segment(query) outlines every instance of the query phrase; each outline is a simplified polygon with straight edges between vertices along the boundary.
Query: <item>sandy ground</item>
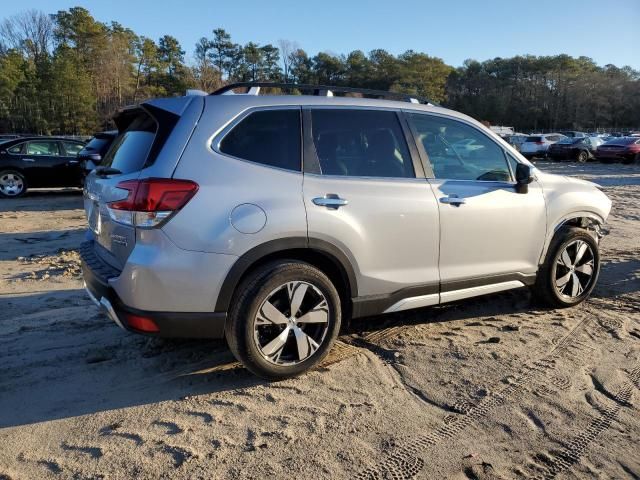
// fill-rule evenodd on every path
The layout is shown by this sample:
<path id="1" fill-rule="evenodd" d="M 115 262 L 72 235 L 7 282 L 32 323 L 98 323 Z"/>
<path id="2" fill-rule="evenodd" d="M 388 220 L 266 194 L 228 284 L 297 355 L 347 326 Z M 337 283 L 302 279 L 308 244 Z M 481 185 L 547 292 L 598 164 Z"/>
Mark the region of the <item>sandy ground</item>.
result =
<path id="1" fill-rule="evenodd" d="M 599 182 L 614 202 L 609 235 L 602 244 L 604 264 L 599 284 L 591 300 L 571 310 L 542 310 L 532 305 L 525 289 L 444 306 L 354 322 L 321 368 L 300 378 L 275 384 L 262 383 L 236 364 L 222 342 L 149 339 L 121 331 L 90 303 L 83 293 L 75 249 L 83 238 L 85 225 L 79 192 L 35 193 L 23 199 L 0 201 L 0 479 L 247 478 L 427 478 L 431 479 L 588 478 L 601 479 L 640 478 L 640 170 L 637 166 L 552 164 L 540 162 L 542 168 Z"/>

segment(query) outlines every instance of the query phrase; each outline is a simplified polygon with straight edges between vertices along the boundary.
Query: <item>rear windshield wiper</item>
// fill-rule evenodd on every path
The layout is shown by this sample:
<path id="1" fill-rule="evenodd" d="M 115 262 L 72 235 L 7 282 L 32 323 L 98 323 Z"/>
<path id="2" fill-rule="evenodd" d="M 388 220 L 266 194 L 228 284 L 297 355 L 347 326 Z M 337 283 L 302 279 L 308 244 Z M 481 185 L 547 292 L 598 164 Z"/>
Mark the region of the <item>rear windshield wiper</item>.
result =
<path id="1" fill-rule="evenodd" d="M 111 175 L 123 174 L 120 170 L 114 168 L 108 167 L 106 167 L 102 166 L 104 167 L 97 167 L 95 170 L 96 175 L 100 177 L 105 177 Z"/>

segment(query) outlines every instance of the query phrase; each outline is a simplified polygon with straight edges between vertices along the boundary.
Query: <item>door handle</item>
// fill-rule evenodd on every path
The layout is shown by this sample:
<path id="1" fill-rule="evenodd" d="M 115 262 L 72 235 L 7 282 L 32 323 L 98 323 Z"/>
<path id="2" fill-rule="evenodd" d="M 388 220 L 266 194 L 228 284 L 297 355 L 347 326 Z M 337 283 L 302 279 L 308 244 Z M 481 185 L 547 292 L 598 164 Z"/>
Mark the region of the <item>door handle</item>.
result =
<path id="1" fill-rule="evenodd" d="M 23 158 L 22 161 L 29 162 L 35 162 L 35 159 L 27 158 Z"/>
<path id="2" fill-rule="evenodd" d="M 322 206 L 326 207 L 330 209 L 337 209 L 348 204 L 348 200 L 340 198 L 337 194 L 327 194 L 323 197 L 317 197 L 312 199 L 312 201 L 315 205 Z"/>
<path id="3" fill-rule="evenodd" d="M 439 198 L 441 203 L 450 204 L 456 206 L 467 203 L 466 202 L 466 200 L 457 196 L 452 194 L 446 197 Z"/>

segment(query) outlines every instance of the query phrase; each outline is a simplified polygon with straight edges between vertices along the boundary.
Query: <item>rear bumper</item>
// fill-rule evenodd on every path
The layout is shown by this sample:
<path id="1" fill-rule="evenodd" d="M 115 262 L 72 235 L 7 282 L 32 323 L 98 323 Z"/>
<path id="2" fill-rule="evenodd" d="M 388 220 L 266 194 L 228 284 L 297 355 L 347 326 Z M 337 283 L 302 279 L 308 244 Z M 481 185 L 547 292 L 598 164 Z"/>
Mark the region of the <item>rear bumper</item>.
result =
<path id="1" fill-rule="evenodd" d="M 622 160 L 629 159 L 633 158 L 633 154 L 631 154 L 620 152 L 596 152 L 596 159 L 615 160 Z"/>
<path id="2" fill-rule="evenodd" d="M 569 158 L 570 156 L 569 152 L 561 151 L 548 151 L 548 156 L 555 159 L 562 159 Z"/>
<path id="3" fill-rule="evenodd" d="M 107 265 L 95 254 L 93 241 L 83 242 L 80 248 L 80 253 L 85 287 L 90 298 L 98 306 L 119 326 L 126 330 L 153 336 L 179 338 L 223 338 L 226 318 L 226 312 L 169 312 L 142 310 L 125 305 L 110 284 L 109 279 L 116 277 L 119 272 Z M 157 327 L 157 331 L 148 331 L 140 330 L 131 325 L 130 319 L 134 317 L 144 318 L 152 321 Z"/>

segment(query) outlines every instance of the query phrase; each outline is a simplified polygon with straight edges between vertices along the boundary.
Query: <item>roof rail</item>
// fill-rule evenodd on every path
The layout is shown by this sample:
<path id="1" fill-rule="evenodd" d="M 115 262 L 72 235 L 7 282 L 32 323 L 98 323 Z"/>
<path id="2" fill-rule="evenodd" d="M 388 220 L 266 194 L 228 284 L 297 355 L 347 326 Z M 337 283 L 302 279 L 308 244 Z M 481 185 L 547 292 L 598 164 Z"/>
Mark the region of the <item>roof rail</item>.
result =
<path id="1" fill-rule="evenodd" d="M 277 88 L 287 90 L 291 90 L 310 91 L 312 95 L 321 96 L 333 96 L 334 93 L 354 93 L 369 96 L 380 97 L 395 100 L 399 100 L 414 103 L 430 104 L 438 107 L 439 105 L 427 98 L 403 93 L 361 88 L 336 86 L 305 84 L 284 83 L 274 82 L 239 82 L 229 84 L 218 89 L 210 94 L 215 95 L 232 94 L 234 89 L 241 88 L 247 89 L 245 94 L 255 95 L 259 95 L 262 87 L 267 88 Z"/>

